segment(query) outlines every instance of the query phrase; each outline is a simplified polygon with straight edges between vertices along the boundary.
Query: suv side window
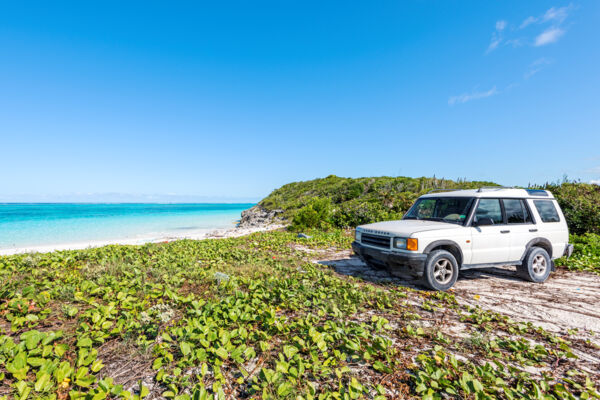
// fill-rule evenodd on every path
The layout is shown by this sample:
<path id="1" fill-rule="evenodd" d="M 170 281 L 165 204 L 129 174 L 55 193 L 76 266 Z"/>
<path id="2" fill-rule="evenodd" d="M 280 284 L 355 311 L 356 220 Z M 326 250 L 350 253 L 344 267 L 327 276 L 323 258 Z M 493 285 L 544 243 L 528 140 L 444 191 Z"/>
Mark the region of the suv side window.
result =
<path id="1" fill-rule="evenodd" d="M 508 224 L 517 224 L 532 223 L 532 220 L 527 208 L 523 200 L 519 199 L 503 199 L 503 203 Z"/>
<path id="2" fill-rule="evenodd" d="M 481 198 L 479 202 L 475 215 L 475 220 L 479 220 L 481 218 L 491 218 L 495 224 L 502 224 L 503 220 L 502 211 L 499 199 L 485 199 Z"/>
<path id="3" fill-rule="evenodd" d="M 541 218 L 544 223 L 551 222 L 559 222 L 560 220 L 558 213 L 552 200 L 533 200 L 534 204 Z"/>

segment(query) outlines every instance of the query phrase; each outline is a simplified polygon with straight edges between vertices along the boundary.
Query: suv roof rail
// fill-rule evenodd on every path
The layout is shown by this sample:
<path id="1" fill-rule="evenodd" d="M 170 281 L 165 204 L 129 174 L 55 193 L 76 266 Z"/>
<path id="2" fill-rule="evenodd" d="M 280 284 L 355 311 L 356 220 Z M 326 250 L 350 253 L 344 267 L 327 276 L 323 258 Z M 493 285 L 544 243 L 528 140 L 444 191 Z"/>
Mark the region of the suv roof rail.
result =
<path id="1" fill-rule="evenodd" d="M 482 186 L 477 189 L 477 192 L 481 192 L 486 189 L 491 189 L 489 190 L 495 189 L 493 190 L 510 189 L 518 189 L 518 187 L 510 186 L 511 187 L 505 186 Z"/>
<path id="2" fill-rule="evenodd" d="M 456 191 L 461 189 L 455 189 L 457 188 L 451 189 L 445 189 L 439 188 L 435 188 L 428 191 L 427 194 L 435 192 L 450 191 Z"/>

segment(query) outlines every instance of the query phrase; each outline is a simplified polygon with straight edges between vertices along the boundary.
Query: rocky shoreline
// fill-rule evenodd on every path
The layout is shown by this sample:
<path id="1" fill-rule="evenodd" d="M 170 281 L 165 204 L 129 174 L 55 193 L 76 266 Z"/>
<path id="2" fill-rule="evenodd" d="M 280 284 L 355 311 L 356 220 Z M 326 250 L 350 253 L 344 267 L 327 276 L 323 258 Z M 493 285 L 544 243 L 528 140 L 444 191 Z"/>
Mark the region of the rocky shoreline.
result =
<path id="1" fill-rule="evenodd" d="M 285 225 L 285 222 L 283 218 L 283 210 L 268 210 L 259 205 L 255 206 L 242 212 L 240 221 L 237 226 L 237 228 L 260 228 L 272 225 Z"/>

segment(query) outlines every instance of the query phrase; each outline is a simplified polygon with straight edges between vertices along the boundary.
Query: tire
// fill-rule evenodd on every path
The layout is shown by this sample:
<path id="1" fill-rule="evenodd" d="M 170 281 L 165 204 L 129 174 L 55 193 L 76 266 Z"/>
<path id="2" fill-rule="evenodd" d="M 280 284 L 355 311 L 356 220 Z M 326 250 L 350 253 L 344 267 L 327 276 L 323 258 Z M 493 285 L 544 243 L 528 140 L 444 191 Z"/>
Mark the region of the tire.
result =
<path id="1" fill-rule="evenodd" d="M 552 267 L 552 263 L 549 254 L 542 248 L 538 247 L 534 247 L 529 250 L 522 263 L 523 264 L 517 266 L 517 274 L 523 279 L 537 283 L 542 283 L 546 281 L 550 274 Z"/>
<path id="2" fill-rule="evenodd" d="M 430 253 L 429 254 L 426 261 L 423 276 L 423 283 L 432 290 L 445 291 L 451 288 L 455 283 L 459 274 L 458 264 L 454 256 L 449 252 L 445 250 L 437 250 Z"/>

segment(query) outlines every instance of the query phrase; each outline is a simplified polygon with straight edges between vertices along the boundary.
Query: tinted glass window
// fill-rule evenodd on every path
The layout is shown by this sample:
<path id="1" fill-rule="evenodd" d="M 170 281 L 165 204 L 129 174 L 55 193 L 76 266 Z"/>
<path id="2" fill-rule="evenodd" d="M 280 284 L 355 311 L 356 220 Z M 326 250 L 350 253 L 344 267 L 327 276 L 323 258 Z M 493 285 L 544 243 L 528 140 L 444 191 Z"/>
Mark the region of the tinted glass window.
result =
<path id="1" fill-rule="evenodd" d="M 559 222 L 560 220 L 558 213 L 552 200 L 534 200 L 534 204 L 543 222 Z"/>
<path id="2" fill-rule="evenodd" d="M 532 222 L 526 207 L 523 200 L 517 199 L 503 199 L 503 202 L 508 224 L 517 224 L 528 223 Z"/>
<path id="3" fill-rule="evenodd" d="M 476 223 L 480 218 L 491 218 L 494 224 L 502 224 L 503 220 L 500 203 L 500 199 L 480 199 L 479 204 L 476 211 L 475 218 Z"/>
<path id="4" fill-rule="evenodd" d="M 451 198 L 439 197 L 433 198 L 425 198 L 417 200 L 415 204 L 406 214 L 404 219 L 421 219 L 448 222 L 463 224 L 472 205 L 474 198 L 462 197 L 455 197 Z"/>

